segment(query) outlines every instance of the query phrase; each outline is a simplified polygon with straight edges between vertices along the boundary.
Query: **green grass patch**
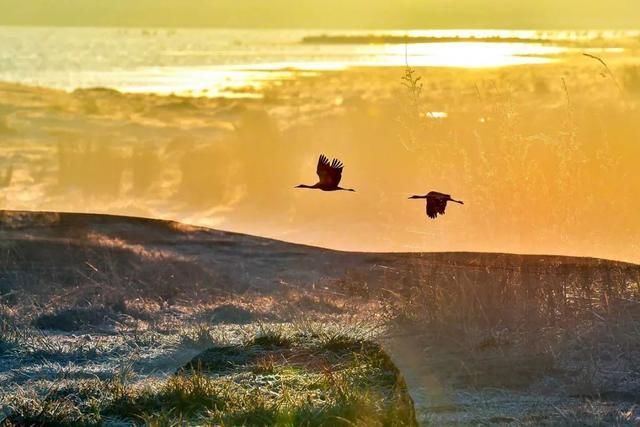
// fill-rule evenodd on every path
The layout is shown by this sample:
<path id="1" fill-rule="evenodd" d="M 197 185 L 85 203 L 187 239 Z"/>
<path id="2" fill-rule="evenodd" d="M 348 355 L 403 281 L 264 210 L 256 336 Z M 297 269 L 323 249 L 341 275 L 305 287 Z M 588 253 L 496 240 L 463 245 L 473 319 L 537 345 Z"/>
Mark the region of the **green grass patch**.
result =
<path id="1" fill-rule="evenodd" d="M 116 419 L 126 423 L 159 426 L 187 425 L 256 426 L 274 425 L 283 426 L 396 426 L 415 425 L 414 409 L 404 381 L 379 345 L 357 338 L 333 336 L 330 340 L 320 334 L 301 334 L 296 332 L 260 330 L 256 336 L 243 344 L 214 347 L 205 351 L 165 380 L 150 380 L 132 385 L 126 369 L 109 380 L 64 381 L 51 383 L 48 389 L 26 395 L 16 395 L 5 407 L 6 425 L 100 425 Z"/>

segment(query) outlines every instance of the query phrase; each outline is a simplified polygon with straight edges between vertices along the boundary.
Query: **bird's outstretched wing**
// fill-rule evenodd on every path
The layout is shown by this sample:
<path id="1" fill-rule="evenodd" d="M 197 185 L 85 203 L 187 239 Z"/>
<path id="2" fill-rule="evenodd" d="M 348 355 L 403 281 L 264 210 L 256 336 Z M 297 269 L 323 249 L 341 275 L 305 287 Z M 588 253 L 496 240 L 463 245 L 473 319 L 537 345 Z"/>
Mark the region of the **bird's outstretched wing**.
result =
<path id="1" fill-rule="evenodd" d="M 427 195 L 427 201 L 426 210 L 427 214 L 430 218 L 434 219 L 440 214 L 444 216 L 447 202 L 450 197 L 451 196 L 436 192 L 432 192 Z"/>
<path id="2" fill-rule="evenodd" d="M 341 180 L 343 168 L 343 164 L 338 159 L 334 159 L 330 162 L 326 156 L 322 154 L 319 158 L 317 168 L 317 172 L 319 179 L 319 183 L 324 186 L 338 186 Z"/>

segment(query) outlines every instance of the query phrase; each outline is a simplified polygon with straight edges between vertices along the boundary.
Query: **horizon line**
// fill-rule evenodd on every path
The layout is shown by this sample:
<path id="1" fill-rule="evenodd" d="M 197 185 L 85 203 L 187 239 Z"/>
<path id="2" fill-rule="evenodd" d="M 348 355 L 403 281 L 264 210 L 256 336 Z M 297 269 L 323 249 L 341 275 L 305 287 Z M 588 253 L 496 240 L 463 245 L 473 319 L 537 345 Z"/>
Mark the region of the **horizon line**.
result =
<path id="1" fill-rule="evenodd" d="M 186 30 L 199 29 L 240 30 L 307 31 L 324 31 L 328 30 L 335 31 L 466 31 L 470 30 L 487 31 L 528 31 L 541 32 L 548 31 L 561 32 L 604 31 L 627 32 L 640 32 L 640 28 L 622 27 L 605 27 L 601 26 L 587 27 L 517 27 L 473 26 L 463 27 L 446 26 L 412 27 L 403 28 L 390 26 L 372 27 L 363 27 L 355 26 L 351 27 L 333 26 L 322 27 L 312 26 L 276 26 L 210 25 L 150 25 L 146 24 L 134 25 L 88 24 L 79 24 L 69 23 L 61 24 L 51 23 L 47 24 L 13 23 L 6 23 L 0 22 L 0 28 L 24 27 L 29 28 L 89 28 L 112 29 L 182 29 Z"/>

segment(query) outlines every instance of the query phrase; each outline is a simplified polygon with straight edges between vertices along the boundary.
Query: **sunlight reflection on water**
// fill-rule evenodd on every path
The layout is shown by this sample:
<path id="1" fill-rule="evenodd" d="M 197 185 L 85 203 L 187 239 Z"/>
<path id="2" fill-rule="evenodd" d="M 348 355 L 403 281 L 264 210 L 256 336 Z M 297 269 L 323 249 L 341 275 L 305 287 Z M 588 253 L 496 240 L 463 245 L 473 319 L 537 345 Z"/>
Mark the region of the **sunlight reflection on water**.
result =
<path id="1" fill-rule="evenodd" d="M 126 92 L 143 92 L 214 97 L 261 97 L 263 88 L 271 82 L 289 80 L 322 72 L 364 67 L 402 67 L 408 64 L 418 67 L 489 68 L 549 63 L 562 60 L 563 54 L 583 52 L 569 43 L 599 40 L 599 48 L 611 49 L 620 47 L 620 40 L 637 40 L 637 32 L 466 30 L 427 30 L 393 31 L 360 30 L 356 31 L 288 30 L 284 31 L 252 30 L 181 29 L 176 31 L 142 31 L 138 29 L 74 28 L 18 28 L 0 27 L 0 80 L 56 88 L 71 91 L 78 88 L 107 87 Z M 366 42 L 368 36 L 403 37 L 425 37 L 435 39 L 428 43 L 395 43 L 383 44 Z M 356 37 L 356 43 L 303 43 L 304 38 L 317 35 Z M 452 41 L 451 37 L 459 37 L 460 41 Z"/>
<path id="2" fill-rule="evenodd" d="M 289 80 L 299 77 L 316 75 L 316 73 L 291 70 L 253 70 L 239 69 L 235 70 L 187 68 L 167 68 L 163 69 L 154 69 L 133 73 L 122 73 L 116 78 L 127 83 L 117 87 L 120 91 L 135 93 L 154 93 L 163 95 L 174 94 L 190 96 L 222 97 L 233 98 L 258 98 L 262 96 L 259 92 L 267 82 Z"/>
<path id="3" fill-rule="evenodd" d="M 126 92 L 148 92 L 162 94 L 176 94 L 192 96 L 261 97 L 259 91 L 269 82 L 291 80 L 298 77 L 313 76 L 319 72 L 345 70 L 350 68 L 375 67 L 400 67 L 408 65 L 419 67 L 492 68 L 519 65 L 552 63 L 558 61 L 550 56 L 568 52 L 567 48 L 539 44 L 519 43 L 448 42 L 438 43 L 415 44 L 408 47 L 401 45 L 380 45 L 360 47 L 342 61 L 322 61 L 318 60 L 273 62 L 210 68 L 194 67 L 176 67 L 154 68 L 119 73 L 115 78 L 125 84 L 115 84 L 116 89 Z"/>
<path id="4" fill-rule="evenodd" d="M 407 48 L 401 45 L 385 46 L 389 56 L 389 65 L 403 65 L 408 61 L 411 66 L 432 67 L 448 67 L 481 68 L 501 67 L 505 66 L 547 63 L 556 61 L 549 55 L 557 55 L 568 52 L 568 48 L 538 44 L 522 43 L 459 42 L 448 42 L 446 43 L 429 43 L 412 45 Z M 407 56 L 405 61 L 405 51 Z"/>

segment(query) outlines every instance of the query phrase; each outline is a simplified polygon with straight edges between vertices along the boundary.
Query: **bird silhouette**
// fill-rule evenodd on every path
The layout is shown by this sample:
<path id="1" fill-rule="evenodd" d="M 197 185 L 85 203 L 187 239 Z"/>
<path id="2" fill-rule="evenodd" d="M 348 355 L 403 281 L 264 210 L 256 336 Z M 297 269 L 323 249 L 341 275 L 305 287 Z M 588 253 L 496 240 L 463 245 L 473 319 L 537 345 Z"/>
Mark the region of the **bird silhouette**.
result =
<path id="1" fill-rule="evenodd" d="M 344 166 L 340 160 L 334 159 L 330 162 L 328 158 L 323 154 L 321 154 L 318 161 L 317 168 L 317 173 L 319 178 L 319 182 L 313 185 L 309 185 L 301 184 L 295 187 L 298 188 L 319 189 L 323 191 L 338 191 L 338 190 L 355 192 L 354 189 L 343 188 L 339 186 L 342 177 L 342 173 Z"/>
<path id="2" fill-rule="evenodd" d="M 449 201 L 461 204 L 465 204 L 461 201 L 452 199 L 450 195 L 434 191 L 432 191 L 427 194 L 423 196 L 415 195 L 408 198 L 411 199 L 426 199 L 426 212 L 428 217 L 433 219 L 437 218 L 438 214 L 444 215 L 447 203 Z"/>

